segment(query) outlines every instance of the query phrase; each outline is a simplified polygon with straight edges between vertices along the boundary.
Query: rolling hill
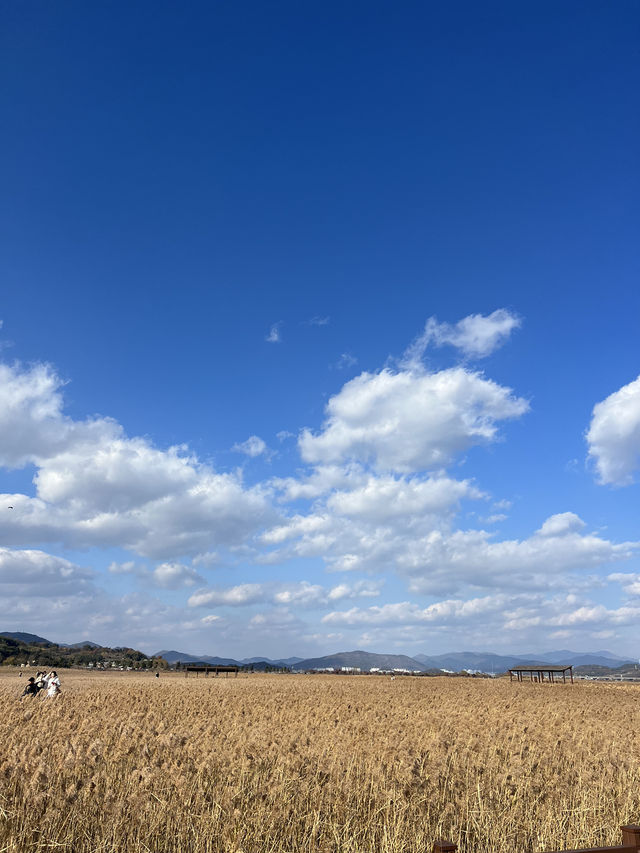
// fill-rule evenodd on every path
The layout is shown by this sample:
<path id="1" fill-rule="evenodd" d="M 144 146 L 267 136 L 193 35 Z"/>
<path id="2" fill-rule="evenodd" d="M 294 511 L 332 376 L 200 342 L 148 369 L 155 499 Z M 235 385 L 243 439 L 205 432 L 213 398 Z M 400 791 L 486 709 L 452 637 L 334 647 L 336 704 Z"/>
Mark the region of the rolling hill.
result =
<path id="1" fill-rule="evenodd" d="M 303 660 L 293 666 L 293 670 L 324 669 L 328 668 L 355 667 L 366 670 L 376 667 L 380 669 L 391 670 L 395 668 L 422 671 L 429 669 L 425 665 L 413 658 L 404 655 L 382 654 L 371 653 L 360 650 L 338 653 L 317 658 Z"/>

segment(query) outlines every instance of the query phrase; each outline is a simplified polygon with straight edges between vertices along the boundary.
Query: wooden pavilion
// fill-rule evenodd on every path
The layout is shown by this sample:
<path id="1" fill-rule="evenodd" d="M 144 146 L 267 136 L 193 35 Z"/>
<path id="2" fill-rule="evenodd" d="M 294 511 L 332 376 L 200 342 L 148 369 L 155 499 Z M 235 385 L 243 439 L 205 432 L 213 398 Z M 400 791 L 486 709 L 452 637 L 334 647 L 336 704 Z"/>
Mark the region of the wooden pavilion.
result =
<path id="1" fill-rule="evenodd" d="M 556 683 L 556 677 L 562 676 L 562 683 L 566 683 L 567 677 L 567 673 L 569 673 L 570 683 L 574 683 L 573 676 L 573 666 L 551 665 L 546 664 L 534 665 L 529 665 L 517 666 L 509 669 L 510 681 L 516 680 L 522 682 L 527 674 L 531 682 L 543 682 Z"/>
<path id="2" fill-rule="evenodd" d="M 212 672 L 216 677 L 220 673 L 225 673 L 225 677 L 229 675 L 229 673 L 234 673 L 236 678 L 240 667 L 229 665 L 199 665 L 189 664 L 185 666 L 185 677 L 188 677 L 189 673 L 193 673 L 197 677 L 199 673 L 204 673 L 206 678 Z"/>

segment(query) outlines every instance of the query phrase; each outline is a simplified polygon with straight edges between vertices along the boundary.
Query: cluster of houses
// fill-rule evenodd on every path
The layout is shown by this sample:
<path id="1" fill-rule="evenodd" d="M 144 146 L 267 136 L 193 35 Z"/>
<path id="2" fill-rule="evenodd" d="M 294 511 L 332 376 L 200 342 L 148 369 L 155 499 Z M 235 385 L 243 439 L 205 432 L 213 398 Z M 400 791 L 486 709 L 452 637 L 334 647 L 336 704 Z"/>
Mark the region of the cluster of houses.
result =
<path id="1" fill-rule="evenodd" d="M 610 682 L 614 681 L 619 682 L 635 682 L 640 681 L 640 676 L 636 676 L 616 673 L 611 675 L 576 675 L 575 678 L 579 680 L 596 681 L 605 681 Z"/>
<path id="2" fill-rule="evenodd" d="M 144 659 L 140 661 L 138 666 L 134 667 L 130 665 L 124 665 L 115 661 L 106 660 L 99 662 L 89 662 L 85 668 L 102 670 L 115 669 L 119 671 L 133 671 L 142 668 L 149 668 L 155 663 L 150 659 Z"/>
<path id="3" fill-rule="evenodd" d="M 81 668 L 101 670 L 133 671 L 142 668 L 150 668 L 157 662 L 150 659 L 144 659 L 138 662 L 138 666 L 134 667 L 130 665 L 124 665 L 118 661 L 106 660 L 95 662 L 88 662 L 87 664 L 75 665 L 75 668 Z M 39 666 L 35 660 L 30 662 L 20 664 L 20 668 L 27 669 L 33 666 Z"/>
<path id="4" fill-rule="evenodd" d="M 389 675 L 419 675 L 423 672 L 419 670 L 412 670 L 400 668 L 384 669 L 377 667 L 373 667 L 369 669 L 363 669 L 359 667 L 347 666 L 335 667 L 316 668 L 311 671 L 318 673 L 345 674 L 358 674 Z"/>

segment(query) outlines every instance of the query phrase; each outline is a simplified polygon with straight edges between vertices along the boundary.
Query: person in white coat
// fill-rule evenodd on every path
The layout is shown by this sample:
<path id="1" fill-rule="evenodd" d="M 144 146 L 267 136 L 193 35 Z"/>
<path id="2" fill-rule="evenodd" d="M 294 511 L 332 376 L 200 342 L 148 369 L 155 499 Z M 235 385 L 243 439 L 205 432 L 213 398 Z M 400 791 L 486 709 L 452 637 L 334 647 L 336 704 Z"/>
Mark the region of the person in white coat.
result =
<path id="1" fill-rule="evenodd" d="M 46 680 L 47 682 L 47 698 L 53 698 L 61 693 L 61 686 L 60 681 L 57 675 L 56 671 L 51 671 L 48 675 Z"/>

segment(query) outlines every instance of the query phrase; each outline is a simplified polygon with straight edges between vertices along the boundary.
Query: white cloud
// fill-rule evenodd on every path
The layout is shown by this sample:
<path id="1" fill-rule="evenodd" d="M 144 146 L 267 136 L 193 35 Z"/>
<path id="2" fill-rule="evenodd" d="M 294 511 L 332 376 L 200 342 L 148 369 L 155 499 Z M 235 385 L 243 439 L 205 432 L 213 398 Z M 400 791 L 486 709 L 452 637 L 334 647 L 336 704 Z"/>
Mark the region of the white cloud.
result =
<path id="1" fill-rule="evenodd" d="M 353 584 L 340 584 L 328 589 L 320 585 L 303 581 L 296 583 L 247 583 L 227 588 L 200 589 L 189 598 L 189 607 L 246 606 L 258 603 L 271 603 L 277 605 L 294 605 L 302 607 L 322 607 L 339 600 L 379 596 L 382 584 L 380 581 L 360 581 Z"/>
<path id="2" fill-rule="evenodd" d="M 376 597 L 380 595 L 383 581 L 360 581 L 354 584 L 341 583 L 331 588 L 328 594 L 328 601 L 333 602 L 344 599 L 351 599 L 363 597 Z"/>
<path id="3" fill-rule="evenodd" d="M 380 596 L 381 582 L 367 581 L 361 581 L 354 584 L 341 583 L 327 590 L 319 585 L 314 585 L 303 582 L 296 585 L 286 586 L 274 595 L 274 602 L 278 604 L 310 606 L 325 606 L 330 603 L 345 599 L 354 599 L 364 597 L 375 597 Z"/>
<path id="4" fill-rule="evenodd" d="M 193 569 L 180 563 L 170 562 L 166 562 L 159 565 L 153 570 L 152 575 L 154 583 L 159 586 L 170 589 L 174 589 L 193 586 L 197 583 L 203 583 L 204 579 Z"/>
<path id="5" fill-rule="evenodd" d="M 6 544 L 18 545 L 59 541 L 68 547 L 117 546 L 149 558 L 170 559 L 206 551 L 213 546 L 233 546 L 241 543 L 274 516 L 265 490 L 260 487 L 245 489 L 239 474 L 218 474 L 181 446 L 164 450 L 154 447 L 148 439 L 126 436 L 122 427 L 106 417 L 75 421 L 62 414 L 61 382 L 49 367 L 38 365 L 29 368 L 0 366 L 0 464 L 7 466 L 35 465 L 36 497 L 6 493 L 1 499 L 15 508 L 9 513 L 0 514 L 0 535 Z"/>
<path id="6" fill-rule="evenodd" d="M 261 540 L 266 544 L 278 544 L 301 535 L 313 534 L 324 529 L 330 524 L 330 520 L 327 516 L 315 515 L 295 515 L 285 524 L 274 527 L 267 531 L 262 535 Z"/>
<path id="7" fill-rule="evenodd" d="M 627 605 L 610 609 L 587 600 L 579 601 L 573 594 L 546 596 L 533 592 L 514 595 L 501 593 L 468 600 L 446 599 L 423 608 L 409 601 L 365 608 L 354 607 L 345 611 L 333 611 L 323 617 L 322 624 L 347 630 L 367 628 L 366 641 L 369 645 L 394 642 L 406 648 L 436 636 L 455 641 L 463 629 L 466 642 L 480 648 L 494 642 L 504 644 L 505 632 L 509 634 L 509 645 L 519 640 L 527 642 L 529 637 L 558 636 L 580 643 L 611 636 L 611 628 L 632 630 L 640 616 L 640 607 Z"/>
<path id="8" fill-rule="evenodd" d="M 307 321 L 307 325 L 316 326 L 320 327 L 328 325 L 330 321 L 330 317 L 326 316 L 316 315 Z"/>
<path id="9" fill-rule="evenodd" d="M 499 595 L 467 600 L 446 600 L 422 608 L 411 602 L 374 606 L 364 609 L 355 607 L 343 612 L 335 611 L 325 615 L 322 619 L 323 624 L 353 626 L 399 624 L 406 625 L 429 623 L 448 622 L 452 620 L 463 619 L 480 615 L 484 616 L 490 612 L 502 611 L 507 597 Z"/>
<path id="10" fill-rule="evenodd" d="M 139 566 L 133 561 L 127 561 L 120 563 L 114 561 L 109 564 L 108 570 L 111 574 L 120 575 L 135 575 L 145 570 L 144 568 Z"/>
<path id="11" fill-rule="evenodd" d="M 494 524 L 499 523 L 506 520 L 508 517 L 505 513 L 497 513 L 484 518 L 485 523 L 490 524 Z"/>
<path id="12" fill-rule="evenodd" d="M 566 536 L 567 534 L 578 533 L 586 527 L 585 522 L 572 512 L 562 512 L 554 515 L 545 520 L 541 527 L 537 532 L 537 536 L 550 538 Z"/>
<path id="13" fill-rule="evenodd" d="M 213 568 L 217 566 L 221 563 L 220 555 L 216 552 L 206 552 L 199 554 L 191 561 L 194 566 L 205 568 Z"/>
<path id="14" fill-rule="evenodd" d="M 484 495 L 468 481 L 459 481 L 442 476 L 425 479 L 413 478 L 395 478 L 391 476 L 374 477 L 370 476 L 364 485 L 349 491 L 340 491 L 333 494 L 327 499 L 327 507 L 338 515 L 364 518 L 376 524 L 389 522 L 398 517 L 408 518 L 428 514 L 441 514 L 464 498 L 480 499 Z"/>
<path id="15" fill-rule="evenodd" d="M 281 342 L 281 336 L 280 329 L 283 323 L 279 322 L 273 324 L 270 328 L 269 332 L 265 338 L 265 341 L 272 343 L 277 343 Z"/>
<path id="16" fill-rule="evenodd" d="M 613 573 L 608 575 L 607 580 L 611 582 L 616 582 L 620 584 L 626 594 L 636 597 L 640 597 L 640 573 Z"/>
<path id="17" fill-rule="evenodd" d="M 258 583 L 244 583 L 230 588 L 202 589 L 191 595 L 188 601 L 190 607 L 213 606 L 244 606 L 264 601 L 266 597 L 268 586 Z"/>
<path id="18" fill-rule="evenodd" d="M 624 386 L 601 402 L 594 406 L 591 423 L 586 436 L 589 447 L 589 457 L 594 461 L 600 483 L 624 486 L 633 483 L 633 476 L 640 466 L 640 377 Z"/>
<path id="19" fill-rule="evenodd" d="M 640 546 L 636 541 L 616 544 L 589 533 L 583 533 L 584 522 L 572 513 L 561 513 L 548 518 L 539 530 L 527 539 L 491 542 L 489 533 L 481 530 L 457 531 L 447 534 L 435 530 L 423 539 L 414 539 L 397 559 L 398 569 L 410 578 L 410 587 L 413 591 L 424 593 L 468 586 L 477 587 L 530 588 L 543 587 L 558 583 L 558 576 L 565 572 L 593 570 L 610 563 L 630 558 Z"/>
<path id="20" fill-rule="evenodd" d="M 251 435 L 245 442 L 234 444 L 232 449 L 237 452 L 240 452 L 250 457 L 255 458 L 265 453 L 267 449 L 267 446 L 263 439 L 255 435 Z"/>
<path id="21" fill-rule="evenodd" d="M 588 606 L 582 606 L 573 611 L 566 613 L 562 613 L 549 620 L 550 624 L 563 626 L 620 625 L 636 624 L 640 614 L 640 607 L 625 605 L 611 610 L 600 604 Z"/>
<path id="22" fill-rule="evenodd" d="M 471 481 L 459 481 L 443 476 L 427 478 L 378 476 L 367 474 L 361 469 L 353 469 L 350 477 L 339 477 L 334 471 L 326 472 L 316 481 L 310 480 L 312 494 L 321 492 L 322 488 L 335 483 L 346 487 L 332 490 L 324 501 L 318 500 L 310 514 L 299 513 L 265 531 L 260 538 L 263 543 L 277 548 L 266 559 L 273 562 L 289 557 L 322 557 L 334 571 L 382 571 L 394 569 L 413 541 L 421 539 L 436 530 L 448 531 L 450 524 L 462 501 L 483 499 L 483 494 Z"/>
<path id="23" fill-rule="evenodd" d="M 3 596 L 18 595 L 24 597 L 47 597 L 74 594 L 91 589 L 95 572 L 82 568 L 67 560 L 36 549 L 13 550 L 5 547 L 0 547 L 0 590 Z"/>
<path id="24" fill-rule="evenodd" d="M 48 365 L 39 365 L 23 370 L 19 364 L 13 365 L 0 364 L 0 465 L 11 468 L 19 468 L 39 457 L 51 455 L 66 444 L 71 427 L 70 422 L 61 415 L 62 397 L 60 392 L 63 382 Z"/>
<path id="25" fill-rule="evenodd" d="M 438 478 L 428 481 L 373 479 L 365 487 L 344 493 L 336 492 L 309 514 L 299 514 L 262 534 L 263 543 L 276 547 L 265 560 L 274 564 L 288 558 L 321 557 L 333 571 L 394 572 L 408 580 L 411 591 L 420 594 L 439 594 L 479 588 L 534 589 L 579 585 L 586 582 L 586 576 L 579 582 L 571 573 L 589 573 L 609 564 L 629 559 L 640 547 L 638 542 L 614 543 L 596 534 L 585 531 L 585 523 L 574 513 L 560 513 L 550 517 L 528 538 L 493 541 L 495 534 L 484 530 L 451 530 L 451 521 L 461 499 L 479 499 L 483 495 L 469 482 Z"/>
<path id="26" fill-rule="evenodd" d="M 135 644 L 153 638 L 206 637 L 243 645 L 249 636 L 270 638 L 273 644 L 323 642 L 338 634 L 319 633 L 316 610 L 329 611 L 324 622 L 364 631 L 373 643 L 415 644 L 417 637 L 450 631 L 456 641 L 462 625 L 468 637 L 484 644 L 508 629 L 510 636 L 596 636 L 623 627 L 632 631 L 640 587 L 640 574 L 610 574 L 631 602 L 612 609 L 580 596 L 604 583 L 595 573 L 636 553 L 638 542 L 610 542 L 602 532 L 592 533 L 573 511 L 554 514 L 529 536 L 501 540 L 487 530 L 457 529 L 466 501 L 481 501 L 491 508 L 487 524 L 503 520 L 509 501 L 494 502 L 472 479 L 454 479 L 445 468 L 473 446 L 498 440 L 500 422 L 524 415 L 529 404 L 508 389 L 463 366 L 435 372 L 410 363 L 354 378 L 329 400 L 321 429 L 301 432 L 298 445 L 306 466 L 294 476 L 274 478 L 250 489 L 239 472 L 220 474 L 183 446 L 162 449 L 145 437 L 129 437 L 120 424 L 103 416 L 74 421 L 63 412 L 63 383 L 50 366 L 3 366 L 0 372 L 0 463 L 6 467 L 35 466 L 34 494 L 0 494 L 0 503 L 15 509 L 0 513 L 0 541 L 13 547 L 58 542 L 69 548 L 114 547 L 132 552 L 108 567 L 108 575 L 133 576 L 146 595 L 113 597 L 97 587 L 94 572 L 42 551 L 0 549 L 0 614 L 40 632 L 38 604 L 46 596 L 48 617 L 41 622 L 65 631 L 71 620 L 82 637 L 110 637 Z M 452 343 L 468 354 L 486 354 L 509 335 L 507 318 L 494 315 L 470 318 L 454 326 L 428 324 L 430 344 Z M 588 439 L 603 482 L 614 468 L 611 423 L 631 423 L 635 410 L 627 395 L 610 409 L 608 421 L 597 406 Z M 374 575 L 378 578 L 335 583 L 285 582 L 275 578 L 283 559 L 321 559 L 330 570 Z M 395 572 L 414 594 L 442 598 L 434 603 L 382 603 L 382 577 Z M 633 473 L 633 430 L 617 434 L 617 478 Z M 239 573 L 230 586 L 207 587 L 197 569 L 222 564 Z M 189 591 L 188 607 L 168 607 L 150 596 L 154 588 Z M 243 584 L 243 563 L 270 563 L 269 581 Z M 269 451 L 265 442 L 256 434 L 233 448 L 255 458 Z M 378 607 L 351 606 L 377 597 Z M 303 624 L 296 614 L 307 612 L 314 625 Z M 205 609 L 231 608 L 223 618 Z M 607 406 L 623 389 L 598 406 Z"/>
<path id="27" fill-rule="evenodd" d="M 507 341 L 513 330 L 520 327 L 521 321 L 519 317 L 506 309 L 499 309 L 488 315 L 475 314 L 467 316 L 454 325 L 447 323 L 439 323 L 435 317 L 430 317 L 426 324 L 424 332 L 412 345 L 407 352 L 405 358 L 411 363 L 420 360 L 429 345 L 439 346 L 450 345 L 458 349 L 466 356 L 478 358 L 486 357 Z"/>
<path id="28" fill-rule="evenodd" d="M 348 488 L 360 485 L 366 482 L 368 476 L 364 467 L 353 463 L 345 465 L 324 465 L 315 466 L 310 474 L 297 477 L 275 478 L 270 481 L 271 486 L 281 493 L 281 499 L 286 502 L 296 501 L 300 499 L 314 499 L 336 488 Z"/>
<path id="29" fill-rule="evenodd" d="M 319 435 L 304 429 L 299 438 L 300 453 L 305 461 L 316 464 L 334 464 L 352 460 L 370 463 L 379 470 L 394 470 L 405 473 L 440 469 L 450 463 L 456 455 L 476 444 L 484 444 L 496 440 L 498 421 L 520 417 L 530 408 L 526 400 L 514 396 L 511 390 L 486 379 L 480 374 L 459 367 L 431 373 L 415 368 L 396 372 L 386 369 L 376 374 L 364 373 L 348 382 L 326 405 L 327 419 Z"/>

